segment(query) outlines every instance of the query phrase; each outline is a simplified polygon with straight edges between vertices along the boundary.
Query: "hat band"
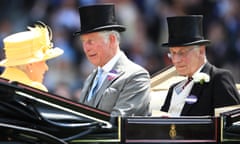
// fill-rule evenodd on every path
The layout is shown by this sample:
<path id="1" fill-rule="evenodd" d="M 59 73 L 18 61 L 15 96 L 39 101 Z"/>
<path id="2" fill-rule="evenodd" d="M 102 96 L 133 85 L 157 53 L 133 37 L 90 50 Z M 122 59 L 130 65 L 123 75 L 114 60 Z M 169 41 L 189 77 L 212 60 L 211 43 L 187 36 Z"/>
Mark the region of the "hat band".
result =
<path id="1" fill-rule="evenodd" d="M 172 45 L 176 44 L 180 44 L 189 43 L 201 40 L 203 40 L 203 37 L 195 37 L 193 38 L 169 38 L 169 44 L 174 44 Z"/>

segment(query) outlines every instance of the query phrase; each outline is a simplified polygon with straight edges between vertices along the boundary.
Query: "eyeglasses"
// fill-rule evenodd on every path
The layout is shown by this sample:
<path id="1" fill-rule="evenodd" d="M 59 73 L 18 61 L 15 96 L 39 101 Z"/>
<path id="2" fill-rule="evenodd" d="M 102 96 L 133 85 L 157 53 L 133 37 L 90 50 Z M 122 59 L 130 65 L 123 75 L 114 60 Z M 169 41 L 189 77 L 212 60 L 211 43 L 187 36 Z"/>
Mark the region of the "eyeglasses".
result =
<path id="1" fill-rule="evenodd" d="M 177 56 L 181 58 L 184 57 L 186 57 L 188 53 L 194 49 L 195 48 L 197 47 L 193 47 L 184 51 L 174 52 L 169 51 L 171 52 L 168 53 L 168 57 L 171 59 Z"/>

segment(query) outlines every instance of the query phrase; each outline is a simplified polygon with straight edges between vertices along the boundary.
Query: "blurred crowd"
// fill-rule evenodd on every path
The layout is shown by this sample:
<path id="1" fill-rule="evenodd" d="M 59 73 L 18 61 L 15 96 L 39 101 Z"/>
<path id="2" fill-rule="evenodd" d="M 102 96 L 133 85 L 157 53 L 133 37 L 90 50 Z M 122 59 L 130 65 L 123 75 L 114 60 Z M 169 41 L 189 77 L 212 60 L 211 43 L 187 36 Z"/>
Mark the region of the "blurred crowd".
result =
<path id="1" fill-rule="evenodd" d="M 200 14 L 204 16 L 204 31 L 205 39 L 209 39 L 212 43 L 208 46 L 207 53 L 208 60 L 214 65 L 231 70 L 237 83 L 240 83 L 240 0 L 0 0 L 0 59 L 4 58 L 2 39 L 10 34 L 26 30 L 26 26 L 31 26 L 36 21 L 42 21 L 49 25 L 53 32 L 53 45 L 61 48 L 66 52 L 61 56 L 48 62 L 49 66 L 49 70 L 46 74 L 44 84 L 48 87 L 49 91 L 73 100 L 79 97 L 83 83 L 86 77 L 92 70 L 95 67 L 89 63 L 83 53 L 79 37 L 74 37 L 73 33 L 80 30 L 80 21 L 78 9 L 81 6 L 97 3 L 116 3 L 116 14 L 121 23 L 127 27 L 127 31 L 122 33 L 121 48 L 132 60 L 146 68 L 151 75 L 172 64 L 167 55 L 168 49 L 161 47 L 161 43 L 167 42 L 168 38 L 166 17 L 170 16 L 190 14 Z"/>

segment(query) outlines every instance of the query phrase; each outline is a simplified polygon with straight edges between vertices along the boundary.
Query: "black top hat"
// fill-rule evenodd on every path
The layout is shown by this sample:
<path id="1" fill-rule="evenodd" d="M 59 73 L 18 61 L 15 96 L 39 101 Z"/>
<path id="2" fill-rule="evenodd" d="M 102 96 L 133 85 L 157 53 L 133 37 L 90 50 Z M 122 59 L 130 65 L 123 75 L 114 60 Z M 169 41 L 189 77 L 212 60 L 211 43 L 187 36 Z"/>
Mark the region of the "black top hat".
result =
<path id="1" fill-rule="evenodd" d="M 208 40 L 204 40 L 202 28 L 202 22 L 203 16 L 201 15 L 190 15 L 186 16 L 182 16 L 168 17 L 167 20 L 168 24 L 169 38 L 168 43 L 163 43 L 162 46 L 172 47 L 177 46 L 181 46 L 200 45 L 206 45 L 210 43 L 210 41 Z"/>
<path id="2" fill-rule="evenodd" d="M 115 13 L 115 8 L 113 4 L 100 4 L 96 5 L 93 5 L 80 7 L 79 10 L 81 25 L 80 31 L 76 32 L 75 35 L 79 35 L 83 34 L 88 33 L 105 30 L 116 30 L 120 32 L 125 31 L 126 28 L 123 26 L 118 24 L 116 20 Z"/>

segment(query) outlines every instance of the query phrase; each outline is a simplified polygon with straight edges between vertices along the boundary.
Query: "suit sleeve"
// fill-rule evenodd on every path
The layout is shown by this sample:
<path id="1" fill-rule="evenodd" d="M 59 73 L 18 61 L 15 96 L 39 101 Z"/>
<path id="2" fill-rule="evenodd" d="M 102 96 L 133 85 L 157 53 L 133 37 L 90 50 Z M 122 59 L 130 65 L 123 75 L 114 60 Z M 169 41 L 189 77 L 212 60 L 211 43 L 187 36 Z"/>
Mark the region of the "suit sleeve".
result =
<path id="1" fill-rule="evenodd" d="M 141 70 L 131 74 L 131 75 L 126 77 L 127 80 L 125 81 L 124 86 L 119 94 L 118 98 L 111 114 L 113 116 L 121 115 L 122 116 L 147 115 L 149 114 L 150 94 L 150 77 L 147 71 L 143 70 Z"/>
<path id="2" fill-rule="evenodd" d="M 226 106 L 239 104 L 240 102 L 240 98 L 239 93 L 235 85 L 235 82 L 232 75 L 229 71 L 224 71 L 217 73 L 214 78 L 214 104 L 215 108 L 217 107 L 221 107 Z"/>

